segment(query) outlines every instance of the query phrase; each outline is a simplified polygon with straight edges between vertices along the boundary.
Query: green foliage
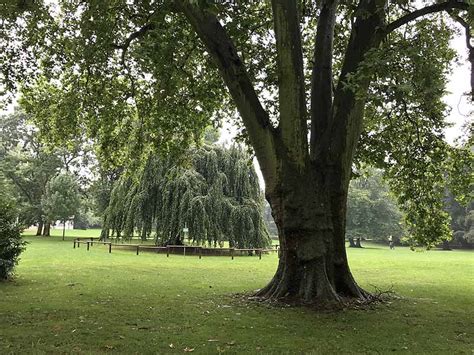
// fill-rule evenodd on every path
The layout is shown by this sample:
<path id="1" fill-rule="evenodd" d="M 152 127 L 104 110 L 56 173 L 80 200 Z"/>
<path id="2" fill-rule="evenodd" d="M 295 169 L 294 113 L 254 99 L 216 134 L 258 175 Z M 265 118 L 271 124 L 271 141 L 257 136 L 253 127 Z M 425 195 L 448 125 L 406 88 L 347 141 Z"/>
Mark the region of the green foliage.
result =
<path id="1" fill-rule="evenodd" d="M 266 200 L 265 203 L 265 210 L 264 214 L 265 222 L 267 228 L 269 232 L 272 237 L 277 236 L 278 236 L 278 230 L 273 217 L 270 205 Z"/>
<path id="2" fill-rule="evenodd" d="M 17 201 L 19 208 L 19 216 L 22 224 L 28 225 L 48 221 L 43 220 L 47 214 L 51 214 L 51 211 L 45 211 L 43 201 L 46 197 L 47 188 L 49 181 L 62 171 L 65 171 L 76 176 L 78 181 L 85 185 L 90 173 L 88 169 L 92 160 L 92 153 L 88 144 L 83 143 L 79 137 L 69 142 L 69 145 L 60 147 L 52 147 L 43 142 L 36 127 L 31 124 L 31 118 L 21 110 L 15 109 L 14 113 L 0 116 L 0 191 Z"/>
<path id="3" fill-rule="evenodd" d="M 132 237 L 134 231 L 138 231 L 143 238 L 150 235 L 154 226 L 158 243 L 174 243 L 183 241 L 184 235 L 182 231 L 185 226 L 189 229 L 189 239 L 196 244 L 222 245 L 223 241 L 229 241 L 230 247 L 245 248 L 265 247 L 271 243 L 263 219 L 263 197 L 259 188 L 257 176 L 251 164 L 249 156 L 237 147 L 227 149 L 214 146 L 206 146 L 189 152 L 189 159 L 179 162 L 154 156 L 150 156 L 143 171 L 134 178 L 124 174 L 114 186 L 105 218 L 107 229 L 112 229 L 116 236 Z"/>
<path id="4" fill-rule="evenodd" d="M 393 32 L 381 48 L 372 52 L 366 64 L 378 76 L 368 93 L 364 129 L 356 159 L 357 164 L 366 164 L 384 169 L 389 186 L 405 216 L 405 220 L 412 243 L 430 246 L 436 245 L 442 240 L 449 240 L 451 236 L 449 215 L 444 211 L 444 199 L 446 186 L 452 186 L 456 196 L 462 197 L 468 193 L 472 179 L 472 168 L 473 156 L 467 147 L 452 147 L 444 141 L 445 118 L 448 113 L 446 105 L 442 100 L 454 53 L 448 44 L 453 32 L 440 17 L 433 20 L 425 19 L 405 27 L 403 32 Z"/>
<path id="5" fill-rule="evenodd" d="M 449 213 L 451 220 L 452 238 L 454 242 L 462 246 L 466 246 L 469 244 L 474 242 L 473 235 L 474 237 L 474 203 L 472 200 L 465 205 L 459 203 L 452 193 L 448 190 L 444 203 L 446 212 Z"/>
<path id="6" fill-rule="evenodd" d="M 349 191 L 347 213 L 347 219 L 346 232 L 347 236 L 355 238 L 359 237 L 368 239 L 385 240 L 390 235 L 397 237 L 401 237 L 405 232 L 402 220 L 403 217 L 397 206 L 393 196 L 389 192 L 388 187 L 383 181 L 382 172 L 377 170 L 368 170 L 363 176 L 351 181 Z"/>
<path id="7" fill-rule="evenodd" d="M 64 222 L 72 218 L 78 211 L 80 207 L 80 196 L 76 179 L 69 174 L 59 174 L 50 180 L 47 185 L 45 194 L 42 199 L 42 205 L 47 221 L 51 221 L 60 220 Z"/>
<path id="8" fill-rule="evenodd" d="M 0 7 L 3 21 L 0 50 L 5 91 L 12 92 L 17 83 L 23 83 L 23 105 L 35 118 L 41 131 L 57 143 L 84 132 L 98 143 L 99 159 L 120 166 L 131 161 L 139 168 L 148 158 L 150 151 L 183 151 L 199 139 L 210 122 L 221 120 L 222 116 L 235 117 L 235 110 L 208 52 L 184 17 L 172 7 L 173 2 L 128 1 L 124 0 L 108 1 L 95 0 L 84 2 L 58 0 L 57 6 L 45 1 L 25 1 Z M 465 194 L 467 176 L 459 173 L 457 153 L 443 142 L 443 132 L 447 111 L 442 99 L 454 54 L 449 45 L 453 31 L 441 15 L 433 15 L 408 24 L 389 35 L 379 49 L 370 52 L 358 70 L 344 85 L 349 89 L 357 90 L 359 81 L 370 78 L 373 84 L 368 93 L 358 93 L 357 98 L 367 98 L 364 128 L 356 164 L 368 164 L 385 170 L 400 204 L 407 217 L 407 224 L 417 243 L 432 245 L 449 236 L 448 219 L 442 208 L 445 174 L 457 170 L 453 175 Z M 192 0 L 216 15 L 234 42 L 252 83 L 273 125 L 278 126 L 279 108 L 275 42 L 270 1 L 215 2 Z M 339 76 L 358 2 L 343 1 L 339 4 L 334 45 L 334 78 Z M 300 22 L 305 62 L 312 63 L 315 31 L 318 19 L 317 2 L 305 2 Z M 387 2 L 387 22 L 405 14 L 409 1 Z M 310 87 L 311 65 L 304 65 L 305 86 Z M 241 122 L 237 120 L 243 139 L 246 135 Z M 444 163 L 452 157 L 451 168 Z M 195 200 L 196 211 L 203 207 Z"/>
<path id="9" fill-rule="evenodd" d="M 21 237 L 21 231 L 22 229 L 16 221 L 17 216 L 17 212 L 12 202 L 8 200 L 2 195 L 0 195 L 0 282 L 9 279 L 13 274 L 14 267 L 18 264 L 19 258 L 20 255 L 25 248 L 26 241 L 25 243 Z"/>
<path id="10" fill-rule="evenodd" d="M 53 152 L 40 142 L 37 132 L 34 127 L 28 125 L 27 121 L 27 117 L 22 111 L 16 111 L 12 114 L 0 116 L 0 160 L 1 174 L 17 199 L 20 209 L 20 218 L 23 224 L 28 225 L 42 221 L 44 213 L 41 204 L 41 200 L 46 190 L 46 186 L 49 180 L 58 173 L 63 164 L 61 157 L 57 152 Z"/>
<path id="11" fill-rule="evenodd" d="M 84 230 L 94 228 L 101 228 L 102 226 L 102 218 L 95 215 L 93 213 L 90 209 L 86 208 L 82 208 L 81 210 L 74 215 L 74 229 L 80 229 Z M 83 205 L 80 206 L 83 207 Z"/>

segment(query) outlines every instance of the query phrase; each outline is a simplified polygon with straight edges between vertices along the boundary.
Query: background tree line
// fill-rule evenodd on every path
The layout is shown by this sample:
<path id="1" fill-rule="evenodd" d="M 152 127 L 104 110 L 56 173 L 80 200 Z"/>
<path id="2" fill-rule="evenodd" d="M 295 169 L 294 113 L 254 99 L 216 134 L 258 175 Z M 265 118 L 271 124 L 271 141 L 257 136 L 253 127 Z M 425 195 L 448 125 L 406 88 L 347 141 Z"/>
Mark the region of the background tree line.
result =
<path id="1" fill-rule="evenodd" d="M 88 208 L 85 192 L 87 178 L 82 173 L 84 168 L 89 164 L 90 152 L 85 145 L 76 144 L 69 147 L 59 148 L 52 148 L 41 141 L 37 128 L 29 121 L 27 115 L 20 110 L 16 110 L 12 114 L 0 116 L 0 191 L 9 201 L 17 206 L 17 212 L 20 223 L 25 226 L 37 225 L 37 235 L 49 236 L 51 224 L 59 220 L 64 224 L 73 217 L 77 218 L 86 212 Z"/>

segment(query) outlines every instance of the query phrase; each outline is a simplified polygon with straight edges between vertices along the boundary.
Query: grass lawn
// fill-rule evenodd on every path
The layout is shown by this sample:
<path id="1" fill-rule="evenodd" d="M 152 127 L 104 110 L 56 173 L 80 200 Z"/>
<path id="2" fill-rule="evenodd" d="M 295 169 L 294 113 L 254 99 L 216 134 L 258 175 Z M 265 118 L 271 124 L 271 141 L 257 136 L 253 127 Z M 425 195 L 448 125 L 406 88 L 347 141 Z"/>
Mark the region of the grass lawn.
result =
<path id="1" fill-rule="evenodd" d="M 403 247 L 392 251 L 385 247 L 369 246 L 364 249 L 349 250 L 351 264 L 357 280 L 369 290 L 375 285 L 382 290 L 392 288 L 402 298 L 370 310 L 358 311 L 342 311 L 332 314 L 301 308 L 273 308 L 260 304 L 246 304 L 235 300 L 230 295 L 237 292 L 247 292 L 263 286 L 272 277 L 277 261 L 276 255 L 264 256 L 261 261 L 256 257 L 238 257 L 232 261 L 226 257 L 198 257 L 144 253 L 137 256 L 131 251 L 114 250 L 110 255 L 105 247 L 97 245 L 87 252 L 85 246 L 73 250 L 71 241 L 62 242 L 59 238 L 26 237 L 30 243 L 17 269 L 17 281 L 0 284 L 0 354 L 19 353 L 182 353 L 193 348 L 195 353 L 257 353 L 387 353 L 392 352 L 442 354 L 473 353 L 474 305 L 474 252 L 452 251 L 412 252 Z"/>
<path id="2" fill-rule="evenodd" d="M 100 237 L 101 229 L 90 229 L 86 230 L 76 229 L 66 229 L 65 236 L 69 238 L 84 237 Z M 52 227 L 50 231 L 51 237 L 57 239 L 56 237 L 62 238 L 62 232 L 63 232 L 62 228 L 56 228 Z M 32 229 L 25 230 L 23 234 L 25 236 L 34 236 L 36 232 L 36 228 L 30 228 Z"/>

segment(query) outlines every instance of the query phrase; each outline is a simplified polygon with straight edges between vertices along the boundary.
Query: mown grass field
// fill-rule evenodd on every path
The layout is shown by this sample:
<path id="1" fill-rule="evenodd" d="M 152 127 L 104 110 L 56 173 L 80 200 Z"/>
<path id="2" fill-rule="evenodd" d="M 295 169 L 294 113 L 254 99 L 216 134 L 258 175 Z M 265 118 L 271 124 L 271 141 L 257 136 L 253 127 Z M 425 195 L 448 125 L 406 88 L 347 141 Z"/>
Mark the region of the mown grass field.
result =
<path id="1" fill-rule="evenodd" d="M 85 247 L 73 249 L 71 240 L 63 242 L 56 238 L 26 237 L 30 243 L 17 269 L 17 281 L 0 284 L 0 354 L 19 353 L 181 353 L 193 349 L 194 353 L 369 353 L 375 354 L 396 352 L 436 354 L 473 353 L 474 297 L 474 253 L 467 251 L 444 251 L 413 252 L 403 247 L 392 251 L 382 246 L 368 246 L 363 249 L 349 250 L 351 266 L 358 281 L 369 290 L 393 288 L 400 298 L 368 310 L 348 310 L 335 313 L 320 313 L 304 308 L 280 308 L 238 301 L 232 294 L 251 291 L 263 286 L 272 277 L 277 261 L 276 256 L 230 258 L 184 256 L 143 253 L 137 256 L 131 251 L 115 250 L 109 255 L 105 246 L 94 246 L 88 253 Z"/>
<path id="2" fill-rule="evenodd" d="M 67 229 L 65 232 L 65 236 L 69 238 L 78 237 L 99 237 L 101 232 L 101 229 L 95 229 L 83 230 L 79 229 L 69 230 Z M 58 239 L 56 238 L 58 237 L 62 238 L 62 229 L 60 228 L 51 228 L 50 233 L 52 238 Z M 25 230 L 23 234 L 26 237 L 34 236 L 36 232 L 36 228 L 30 228 L 32 229 Z"/>

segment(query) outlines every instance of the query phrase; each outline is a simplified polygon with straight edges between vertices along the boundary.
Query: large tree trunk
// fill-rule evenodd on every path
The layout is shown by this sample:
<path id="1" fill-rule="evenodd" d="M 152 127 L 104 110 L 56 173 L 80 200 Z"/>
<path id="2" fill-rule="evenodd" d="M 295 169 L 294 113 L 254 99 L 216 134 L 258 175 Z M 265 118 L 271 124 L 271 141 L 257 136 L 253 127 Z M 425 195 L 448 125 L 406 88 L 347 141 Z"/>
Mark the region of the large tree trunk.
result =
<path id="1" fill-rule="evenodd" d="M 41 236 L 43 231 L 43 223 L 41 220 L 38 224 L 36 235 L 37 236 Z"/>
<path id="2" fill-rule="evenodd" d="M 267 193 L 267 197 L 272 207 L 272 212 L 279 232 L 280 246 L 280 255 L 279 264 L 275 275 L 269 284 L 264 288 L 258 291 L 257 296 L 269 299 L 316 304 L 322 306 L 338 304 L 344 300 L 357 298 L 362 301 L 366 300 L 370 295 L 361 289 L 355 282 L 348 265 L 345 246 L 345 205 L 347 194 L 339 200 L 332 194 L 328 183 L 322 172 L 312 168 L 301 176 L 293 169 L 289 169 L 287 174 L 283 174 L 282 179 L 285 185 L 281 184 L 277 190 Z"/>
<path id="3" fill-rule="evenodd" d="M 278 228 L 281 249 L 279 264 L 274 279 L 256 295 L 271 299 L 288 299 L 311 303 L 338 303 L 346 298 L 365 300 L 370 296 L 358 287 L 353 278 L 348 265 L 345 247 L 345 219 L 348 187 L 353 157 L 362 126 L 364 100 L 371 78 L 368 74 L 357 79 L 357 88 L 348 91 L 347 80 L 355 75 L 368 50 L 377 47 L 383 37 L 385 0 L 360 0 L 339 79 L 333 96 L 333 80 L 332 67 L 334 30 L 338 0 L 325 0 L 318 2 L 321 8 L 318 20 L 312 80 L 311 121 L 311 142 L 308 150 L 307 111 L 298 3 L 292 1 L 271 0 L 276 42 L 280 116 L 278 127 L 273 127 L 268 114 L 262 106 L 245 67 L 233 42 L 215 15 L 187 1 L 176 1 L 215 61 L 240 114 L 260 165 L 266 186 L 266 196 L 272 208 L 272 213 Z"/>
<path id="4" fill-rule="evenodd" d="M 110 229 L 108 228 L 103 228 L 101 231 L 101 232 L 99 240 L 102 241 L 107 241 L 105 240 L 109 239 L 110 235 Z"/>
<path id="5" fill-rule="evenodd" d="M 45 223 L 44 225 L 43 232 L 43 236 L 50 236 L 50 223 Z"/>

